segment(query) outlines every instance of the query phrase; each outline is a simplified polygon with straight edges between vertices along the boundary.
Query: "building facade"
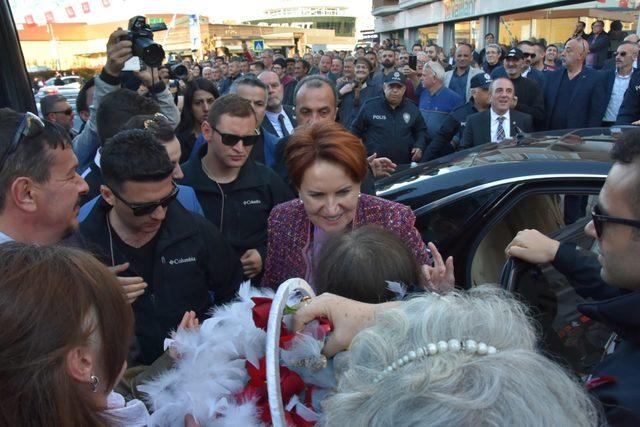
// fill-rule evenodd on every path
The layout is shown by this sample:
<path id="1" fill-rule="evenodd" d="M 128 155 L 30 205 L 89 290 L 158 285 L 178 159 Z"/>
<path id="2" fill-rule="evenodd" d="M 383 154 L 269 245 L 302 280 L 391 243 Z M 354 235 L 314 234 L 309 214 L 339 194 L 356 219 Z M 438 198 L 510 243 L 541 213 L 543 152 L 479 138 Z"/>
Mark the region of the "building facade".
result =
<path id="1" fill-rule="evenodd" d="M 372 13 L 375 17 L 374 26 L 381 39 L 400 39 L 409 44 L 419 41 L 425 44 L 432 41 L 447 49 L 455 44 L 462 42 L 470 43 L 479 48 L 483 47 L 485 33 L 493 33 L 499 42 L 508 45 L 517 40 L 524 40 L 532 37 L 543 38 L 549 43 L 562 44 L 571 36 L 578 20 L 586 22 L 589 33 L 591 23 L 598 19 L 604 20 L 606 32 L 612 20 L 621 20 L 624 31 L 635 32 L 637 28 L 638 16 L 635 0 L 606 0 L 586 2 L 546 0 L 429 0 L 373 0 Z"/>

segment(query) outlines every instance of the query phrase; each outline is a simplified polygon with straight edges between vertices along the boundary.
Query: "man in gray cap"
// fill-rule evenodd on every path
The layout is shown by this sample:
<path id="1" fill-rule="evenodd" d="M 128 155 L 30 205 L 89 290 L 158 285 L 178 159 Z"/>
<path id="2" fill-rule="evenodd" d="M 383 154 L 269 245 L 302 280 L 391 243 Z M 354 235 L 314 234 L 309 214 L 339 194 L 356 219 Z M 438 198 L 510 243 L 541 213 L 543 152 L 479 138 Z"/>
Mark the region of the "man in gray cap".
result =
<path id="1" fill-rule="evenodd" d="M 427 126 L 418 108 L 412 101 L 405 98 L 406 76 L 398 70 L 384 76 L 383 90 L 384 96 L 371 98 L 364 103 L 350 128 L 353 133 L 362 139 L 367 149 L 368 155 L 377 154 L 378 157 L 386 157 L 396 164 L 405 164 L 416 161 L 420 161 L 427 144 Z"/>

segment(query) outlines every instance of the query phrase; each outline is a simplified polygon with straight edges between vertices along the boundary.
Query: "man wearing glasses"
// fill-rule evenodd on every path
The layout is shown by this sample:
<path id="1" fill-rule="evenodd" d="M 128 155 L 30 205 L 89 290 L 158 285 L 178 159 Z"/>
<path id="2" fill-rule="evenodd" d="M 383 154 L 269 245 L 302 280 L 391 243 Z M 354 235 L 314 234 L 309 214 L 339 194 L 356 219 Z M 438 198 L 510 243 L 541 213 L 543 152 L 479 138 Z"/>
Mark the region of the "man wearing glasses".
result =
<path id="1" fill-rule="evenodd" d="M 631 79 L 634 69 L 633 67 L 637 59 L 639 49 L 636 43 L 625 41 L 620 44 L 614 54 L 615 60 L 615 70 L 603 70 L 602 73 L 606 73 L 604 77 L 604 82 L 608 105 L 602 120 L 605 127 L 609 127 L 615 123 L 618 113 Z"/>
<path id="2" fill-rule="evenodd" d="M 81 234 L 97 248 L 100 256 L 108 266 L 128 266 L 121 276 L 141 277 L 148 286 L 132 305 L 135 317 L 135 331 L 141 354 L 132 355 L 136 363 L 149 364 L 163 353 L 163 341 L 187 311 L 194 311 L 199 319 L 206 318 L 213 304 L 223 304 L 233 299 L 242 277 L 241 265 L 234 251 L 216 228 L 204 218 L 188 211 L 179 203 L 174 202 L 180 190 L 173 181 L 174 167 L 166 150 L 148 130 L 123 130 L 109 140 L 102 149 L 101 166 L 105 185 L 101 186 L 102 199 L 97 203 L 80 226 Z"/>
<path id="3" fill-rule="evenodd" d="M 42 99 L 40 104 L 42 116 L 49 121 L 60 124 L 69 134 L 72 139 L 75 135 L 73 129 L 74 114 L 73 109 L 67 100 L 63 95 L 55 94 L 53 95 L 47 95 Z"/>
<path id="4" fill-rule="evenodd" d="M 536 230 L 520 231 L 506 249 L 507 255 L 532 263 L 538 264 L 551 262 L 559 271 L 566 275 L 572 285 L 581 296 L 595 300 L 578 306 L 579 311 L 593 320 L 603 323 L 614 332 L 603 358 L 592 370 L 587 386 L 602 402 L 607 420 L 609 425 L 637 425 L 640 420 L 640 371 L 637 364 L 640 359 L 640 270 L 640 186 L 640 131 L 633 130 L 626 133 L 620 141 L 616 142 L 612 150 L 613 165 L 600 193 L 598 202 L 592 210 L 592 220 L 585 226 L 585 232 L 597 240 L 600 253 L 597 259 L 586 255 L 573 243 L 561 243 L 546 236 Z"/>
<path id="5" fill-rule="evenodd" d="M 0 243 L 13 240 L 44 245 L 57 243 L 72 233 L 78 227 L 77 216 L 80 205 L 80 197 L 89 190 L 87 184 L 76 172 L 78 161 L 73 152 L 69 135 L 57 124 L 43 120 L 31 113 L 21 114 L 9 109 L 0 109 Z"/>
<path id="6" fill-rule="evenodd" d="M 255 101 L 261 100 L 262 116 L 267 102 L 267 94 L 263 82 L 257 81 L 263 87 L 247 84 L 247 80 L 240 80 L 237 91 L 245 96 L 232 94 L 219 98 L 212 104 L 207 121 L 203 122 L 202 131 L 207 143 L 194 157 L 182 166 L 184 177 L 182 183 L 193 188 L 208 220 L 216 226 L 230 243 L 242 264 L 245 278 L 258 281 L 262 272 L 267 249 L 267 221 L 272 208 L 276 205 L 292 199 L 293 195 L 282 179 L 266 166 L 250 158 L 253 147 L 260 139 L 257 129 L 259 124 L 256 112 Z"/>

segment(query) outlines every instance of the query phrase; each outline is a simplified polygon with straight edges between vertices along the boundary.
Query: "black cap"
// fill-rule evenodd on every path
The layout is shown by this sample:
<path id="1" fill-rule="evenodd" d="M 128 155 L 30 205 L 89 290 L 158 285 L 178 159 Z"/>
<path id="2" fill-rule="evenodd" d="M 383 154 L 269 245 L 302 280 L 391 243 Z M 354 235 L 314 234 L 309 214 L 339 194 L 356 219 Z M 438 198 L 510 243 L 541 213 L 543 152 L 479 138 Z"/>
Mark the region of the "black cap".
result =
<path id="1" fill-rule="evenodd" d="M 512 48 L 507 52 L 506 57 L 507 58 L 524 59 L 524 55 L 522 51 L 518 48 Z"/>
<path id="2" fill-rule="evenodd" d="M 486 73 L 479 73 L 472 77 L 470 83 L 470 87 L 471 89 L 475 88 L 479 88 L 488 89 L 492 81 L 491 77 Z"/>
<path id="3" fill-rule="evenodd" d="M 406 86 L 406 78 L 404 74 L 396 70 L 396 71 L 393 72 L 389 74 L 384 77 L 384 83 L 394 84 L 400 84 L 404 86 Z"/>

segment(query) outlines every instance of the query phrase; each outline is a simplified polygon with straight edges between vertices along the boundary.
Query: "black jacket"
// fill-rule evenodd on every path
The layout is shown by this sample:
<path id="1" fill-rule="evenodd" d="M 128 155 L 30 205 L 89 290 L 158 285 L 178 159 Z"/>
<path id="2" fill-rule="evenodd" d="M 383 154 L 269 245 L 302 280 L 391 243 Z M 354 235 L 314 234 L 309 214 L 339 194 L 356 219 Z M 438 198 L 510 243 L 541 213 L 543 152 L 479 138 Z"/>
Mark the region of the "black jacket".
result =
<path id="1" fill-rule="evenodd" d="M 636 70 L 632 73 L 627 91 L 625 93 L 622 104 L 620 106 L 617 117 L 616 124 L 630 124 L 640 119 L 640 71 Z"/>
<path id="2" fill-rule="evenodd" d="M 290 200 L 295 197 L 286 184 L 268 167 L 249 159 L 244 165 L 235 181 L 228 184 L 223 184 L 224 200 L 219 186 L 206 175 L 202 168 L 201 157 L 191 160 L 182 166 L 184 177 L 180 184 L 189 185 L 194 189 L 199 202 L 203 209 L 205 217 L 220 230 L 226 239 L 234 249 L 239 258 L 249 249 L 257 249 L 264 263 L 266 259 L 267 245 L 267 221 L 272 208 L 276 205 Z"/>
<path id="3" fill-rule="evenodd" d="M 608 424 L 614 426 L 636 426 L 640 424 L 640 362 L 640 309 L 640 291 L 625 291 L 606 284 L 600 277 L 600 265 L 596 258 L 584 254 L 572 243 L 561 243 L 553 264 L 560 272 L 567 276 L 571 284 L 581 296 L 595 300 L 578 306 L 579 311 L 593 320 L 603 323 L 615 332 L 621 340 L 617 345 L 613 353 L 604 357 L 602 361 L 592 369 L 591 378 L 613 377 L 611 381 L 606 381 L 590 389 L 603 405 Z"/>
<path id="4" fill-rule="evenodd" d="M 233 299 L 242 279 L 242 267 L 236 254 L 220 233 L 210 222 L 198 215 L 189 212 L 179 203 L 174 202 L 168 206 L 165 220 L 160 228 L 153 261 L 153 286 L 137 299 L 133 305 L 135 320 L 135 332 L 141 352 L 135 359 L 140 363 L 149 364 L 163 353 L 163 340 L 168 337 L 169 331 L 177 327 L 185 311 L 194 310 L 201 321 L 207 318 L 213 304 L 223 304 Z M 101 199 L 80 226 L 81 235 L 89 242 L 93 251 L 109 266 L 127 262 L 123 254 L 115 250 L 111 259 L 111 241 L 106 219 L 110 206 Z M 133 264 L 122 276 L 139 276 Z"/>
<path id="5" fill-rule="evenodd" d="M 387 157 L 397 164 L 406 164 L 411 163 L 411 149 L 418 148 L 424 152 L 427 144 L 427 126 L 417 106 L 411 101 L 405 98 L 394 110 L 384 97 L 376 97 L 368 100 L 364 103 L 350 127 L 350 131 L 362 139 L 369 155 L 377 153 L 378 157 Z"/>
<path id="6" fill-rule="evenodd" d="M 80 199 L 80 204 L 83 205 L 94 198 L 100 194 L 100 188 L 104 183 L 100 167 L 97 166 L 94 158 L 89 164 L 87 168 L 82 175 L 83 179 L 87 182 L 89 188 L 87 193 L 83 194 Z"/>
<path id="7" fill-rule="evenodd" d="M 454 152 L 460 145 L 465 126 L 466 126 L 467 117 L 478 112 L 474 105 L 473 96 L 470 101 L 457 107 L 449 113 L 438 130 L 433 140 L 429 143 L 423 156 L 422 161 L 428 161 Z"/>
<path id="8" fill-rule="evenodd" d="M 353 90 L 341 97 L 337 117 L 337 121 L 346 128 L 350 128 L 349 127 L 357 115 L 361 106 L 369 99 L 380 95 L 380 91 L 379 88 L 375 87 L 368 82 L 366 87 L 360 91 L 358 100 L 355 99 L 355 91 Z"/>
<path id="9" fill-rule="evenodd" d="M 468 117 L 462 139 L 461 144 L 461 148 L 465 149 L 491 142 L 491 108 L 472 115 Z M 506 135 L 507 138 L 514 137 L 520 132 L 530 132 L 533 130 L 532 119 L 530 115 L 511 109 L 510 112 L 510 135 Z"/>
<path id="10" fill-rule="evenodd" d="M 282 105 L 283 113 L 288 117 L 294 128 L 296 125 L 294 109 L 291 105 Z M 261 124 L 261 128 L 274 135 L 279 136 L 266 114 Z"/>
<path id="11" fill-rule="evenodd" d="M 543 84 L 533 78 L 534 71 L 542 76 L 544 74 L 540 71 L 533 69 L 530 72 L 530 77 L 526 78 L 522 76 L 510 80 L 514 84 L 515 94 L 518 99 L 515 109 L 523 113 L 529 114 L 533 118 L 534 124 L 536 129 L 542 129 L 545 122 L 545 101 L 543 95 Z M 503 67 L 493 72 L 491 77 L 494 79 L 501 77 L 508 77 Z"/>

